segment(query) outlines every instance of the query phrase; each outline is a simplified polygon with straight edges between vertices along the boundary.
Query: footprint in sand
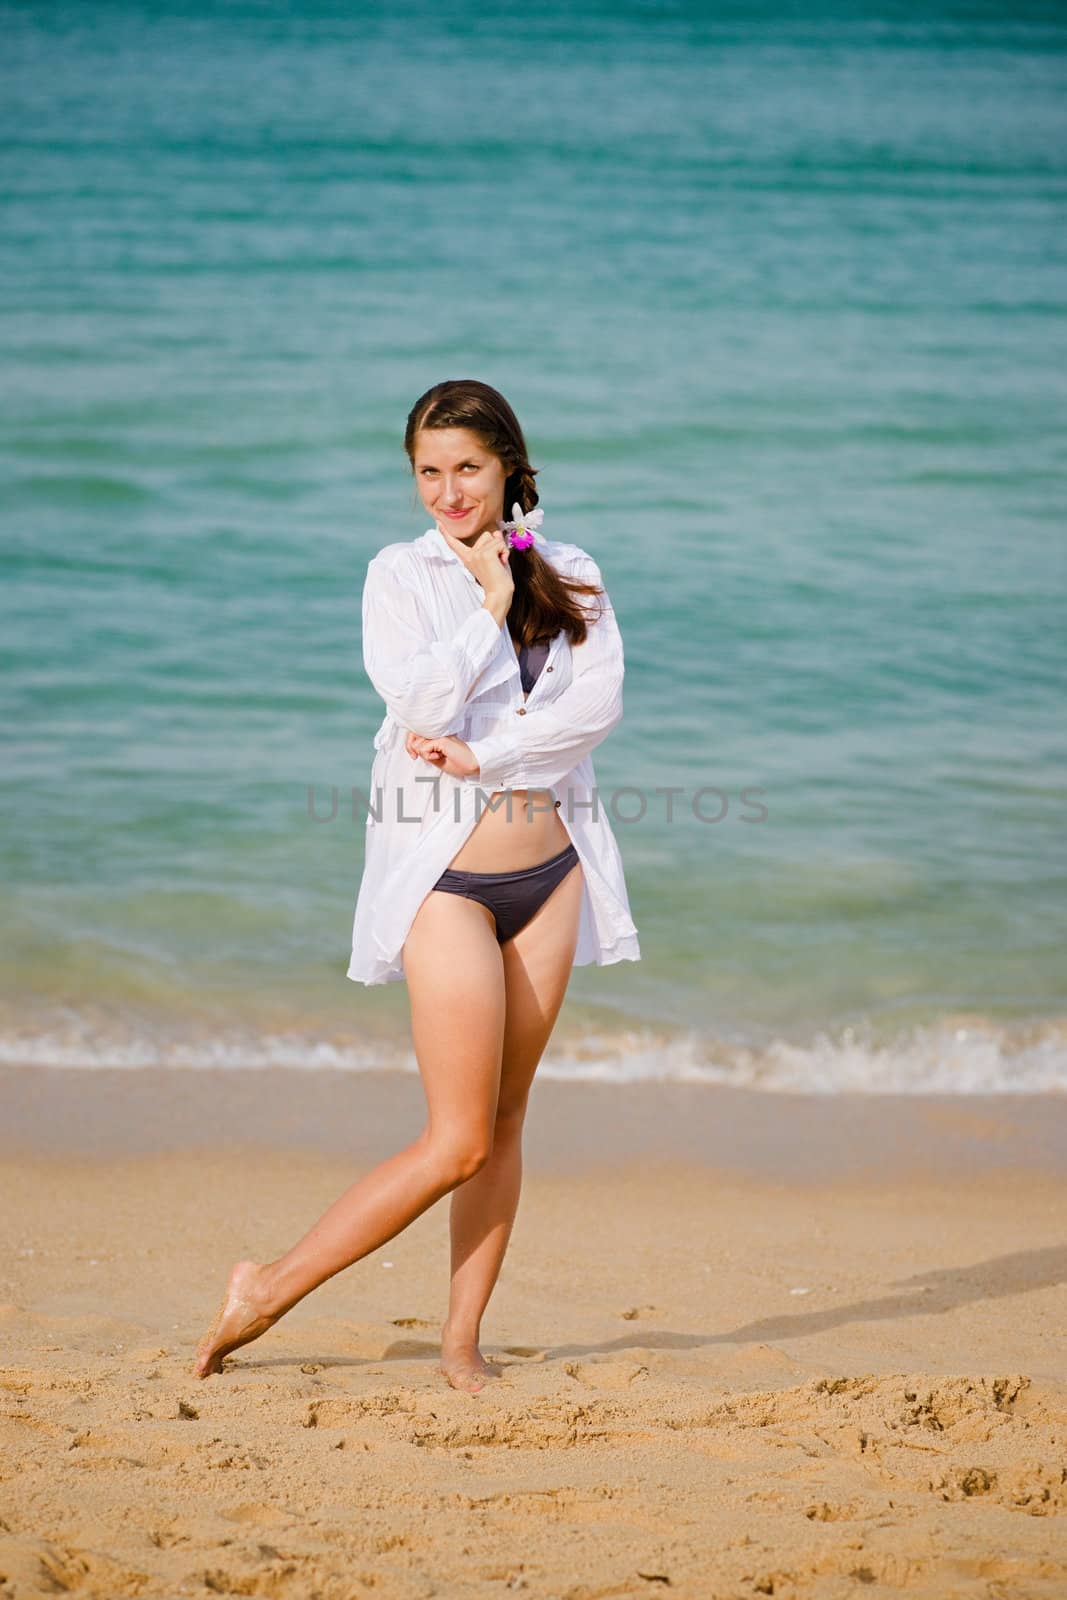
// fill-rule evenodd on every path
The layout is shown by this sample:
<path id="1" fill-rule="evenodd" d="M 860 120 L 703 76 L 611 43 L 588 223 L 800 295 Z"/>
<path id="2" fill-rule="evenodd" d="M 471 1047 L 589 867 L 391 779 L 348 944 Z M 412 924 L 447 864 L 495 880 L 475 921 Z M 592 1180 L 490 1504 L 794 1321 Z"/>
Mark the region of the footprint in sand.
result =
<path id="1" fill-rule="evenodd" d="M 590 1361 L 586 1362 L 568 1361 L 562 1365 L 567 1375 L 588 1386 L 603 1391 L 618 1391 L 628 1389 L 637 1377 L 648 1375 L 648 1366 L 628 1360 L 608 1360 L 600 1362 Z"/>

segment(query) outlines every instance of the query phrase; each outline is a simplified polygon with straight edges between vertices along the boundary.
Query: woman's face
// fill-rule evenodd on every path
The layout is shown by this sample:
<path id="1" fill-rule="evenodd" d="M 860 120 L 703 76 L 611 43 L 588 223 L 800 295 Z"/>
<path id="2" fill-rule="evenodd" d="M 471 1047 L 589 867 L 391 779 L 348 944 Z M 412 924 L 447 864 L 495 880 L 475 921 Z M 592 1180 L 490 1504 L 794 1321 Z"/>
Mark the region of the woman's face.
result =
<path id="1" fill-rule="evenodd" d="M 413 469 L 422 503 L 441 528 L 471 544 L 485 528 L 496 528 L 504 519 L 503 500 L 507 471 L 500 458 L 485 448 L 476 434 L 467 429 L 455 428 L 423 429 L 416 434 Z"/>

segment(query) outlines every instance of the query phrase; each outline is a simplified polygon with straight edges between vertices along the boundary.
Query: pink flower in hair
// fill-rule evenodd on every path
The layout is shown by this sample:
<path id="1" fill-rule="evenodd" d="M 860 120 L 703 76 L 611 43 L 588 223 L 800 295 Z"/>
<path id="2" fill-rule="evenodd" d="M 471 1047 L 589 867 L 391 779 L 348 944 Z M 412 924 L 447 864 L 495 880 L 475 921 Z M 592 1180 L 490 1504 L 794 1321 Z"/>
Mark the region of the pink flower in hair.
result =
<path id="1" fill-rule="evenodd" d="M 512 509 L 513 520 L 503 524 L 505 540 L 509 547 L 517 549 L 526 549 L 536 542 L 545 543 L 544 537 L 537 531 L 543 519 L 543 510 L 539 507 L 524 513 L 519 503 L 514 503 Z"/>

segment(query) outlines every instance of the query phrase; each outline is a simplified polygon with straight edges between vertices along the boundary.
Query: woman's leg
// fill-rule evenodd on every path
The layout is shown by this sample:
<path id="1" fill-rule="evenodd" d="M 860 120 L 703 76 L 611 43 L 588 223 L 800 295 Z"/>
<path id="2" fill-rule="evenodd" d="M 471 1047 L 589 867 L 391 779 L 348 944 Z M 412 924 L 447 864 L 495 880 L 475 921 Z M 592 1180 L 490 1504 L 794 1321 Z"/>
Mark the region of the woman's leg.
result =
<path id="1" fill-rule="evenodd" d="M 450 1215 L 452 1270 L 449 1310 L 442 1332 L 442 1369 L 454 1386 L 476 1392 L 493 1373 L 478 1351 L 481 1320 L 502 1265 L 518 1205 L 522 1174 L 522 1127 L 534 1075 L 566 994 L 576 948 L 583 881 L 580 866 L 574 866 L 517 936 L 500 946 L 504 964 L 506 1007 L 501 1076 L 491 1155 L 477 1173 L 453 1190 Z"/>
<path id="2" fill-rule="evenodd" d="M 286 1254 L 268 1265 L 243 1260 L 232 1269 L 223 1306 L 197 1352 L 196 1371 L 201 1378 L 221 1370 L 222 1356 L 255 1338 L 319 1284 L 390 1240 L 437 1200 L 478 1171 L 491 1151 L 499 1085 L 505 1004 L 503 964 L 490 913 L 479 904 L 445 892 L 431 890 L 419 909 L 404 947 L 404 963 L 411 1001 L 414 1044 L 428 1104 L 428 1124 L 419 1138 L 354 1183 Z"/>

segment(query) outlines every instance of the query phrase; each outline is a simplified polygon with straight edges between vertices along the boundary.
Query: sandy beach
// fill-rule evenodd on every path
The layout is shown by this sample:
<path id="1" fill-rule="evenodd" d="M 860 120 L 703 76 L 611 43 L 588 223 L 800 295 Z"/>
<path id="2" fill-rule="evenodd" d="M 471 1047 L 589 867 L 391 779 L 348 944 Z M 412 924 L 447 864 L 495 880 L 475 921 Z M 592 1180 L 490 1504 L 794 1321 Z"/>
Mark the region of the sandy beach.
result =
<path id="1" fill-rule="evenodd" d="M 537 1084 L 531 1105 L 523 1205 L 482 1339 L 502 1374 L 475 1397 L 450 1389 L 434 1366 L 447 1285 L 447 1201 L 300 1304 L 261 1340 L 229 1357 L 222 1376 L 198 1382 L 191 1358 L 234 1258 L 276 1256 L 366 1165 L 418 1131 L 418 1081 L 389 1075 L 3 1070 L 3 1211 L 0 1592 L 9 1600 L 62 1592 L 95 1597 L 219 1594 L 308 1597 L 545 1596 L 841 1597 L 851 1595 L 1058 1597 L 1067 1592 L 1067 1409 L 1063 1101 L 782 1097 L 684 1087 Z"/>

